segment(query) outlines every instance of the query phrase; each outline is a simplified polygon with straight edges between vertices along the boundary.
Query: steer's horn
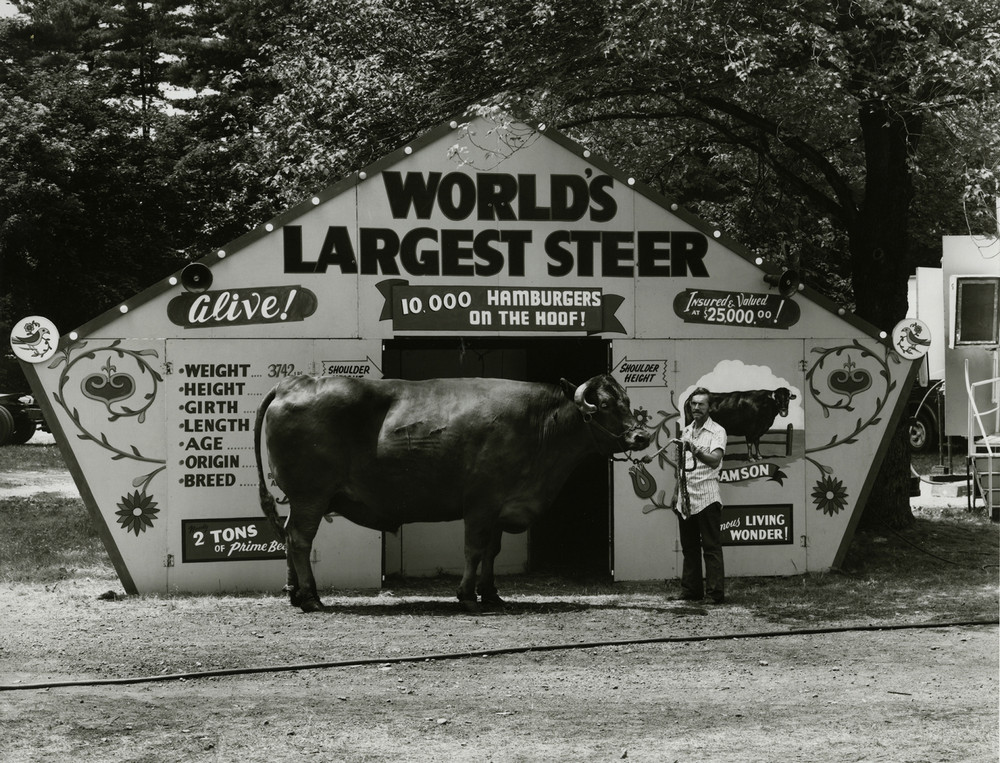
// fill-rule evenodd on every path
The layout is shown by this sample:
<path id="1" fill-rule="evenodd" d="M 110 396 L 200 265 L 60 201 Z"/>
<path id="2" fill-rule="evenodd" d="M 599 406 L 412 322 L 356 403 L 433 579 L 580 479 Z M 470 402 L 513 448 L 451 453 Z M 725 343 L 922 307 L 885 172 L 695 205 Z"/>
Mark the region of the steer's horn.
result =
<path id="1" fill-rule="evenodd" d="M 597 406 L 586 401 L 585 396 L 589 383 L 589 381 L 582 384 L 577 387 L 574 396 L 574 402 L 584 415 L 593 415 L 597 410 Z"/>

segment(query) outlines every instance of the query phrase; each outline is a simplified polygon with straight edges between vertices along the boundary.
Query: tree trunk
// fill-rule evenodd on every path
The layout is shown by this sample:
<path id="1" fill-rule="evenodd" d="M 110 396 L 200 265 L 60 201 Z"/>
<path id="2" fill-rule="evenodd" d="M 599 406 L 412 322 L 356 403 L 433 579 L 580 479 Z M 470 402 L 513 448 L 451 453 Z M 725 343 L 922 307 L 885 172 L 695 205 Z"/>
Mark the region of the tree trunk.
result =
<path id="1" fill-rule="evenodd" d="M 905 316 L 907 304 L 907 283 L 913 267 L 907 232 L 909 212 L 914 193 L 908 162 L 910 150 L 919 136 L 920 121 L 889 112 L 880 101 L 863 105 L 860 117 L 866 157 L 866 182 L 864 199 L 849 229 L 853 282 L 857 314 L 887 333 Z M 885 435 L 893 438 L 862 516 L 862 527 L 884 524 L 894 528 L 904 527 L 914 522 L 909 502 L 909 453 L 905 423 L 896 432 Z"/>
<path id="2" fill-rule="evenodd" d="M 910 453 L 908 441 L 908 428 L 904 420 L 895 432 L 886 432 L 886 437 L 893 437 L 860 519 L 860 527 L 874 529 L 888 527 L 892 529 L 902 529 L 913 523 L 914 519 L 910 506 Z"/>

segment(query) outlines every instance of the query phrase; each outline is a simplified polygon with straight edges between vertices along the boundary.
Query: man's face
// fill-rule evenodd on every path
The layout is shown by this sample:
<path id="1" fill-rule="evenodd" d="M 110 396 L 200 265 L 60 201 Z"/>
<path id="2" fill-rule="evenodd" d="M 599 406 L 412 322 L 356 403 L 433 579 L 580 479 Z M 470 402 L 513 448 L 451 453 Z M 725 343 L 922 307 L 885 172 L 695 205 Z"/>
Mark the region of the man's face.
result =
<path id="1" fill-rule="evenodd" d="M 703 424 L 708 414 L 708 395 L 701 394 L 691 397 L 689 404 L 694 422 L 699 425 Z"/>

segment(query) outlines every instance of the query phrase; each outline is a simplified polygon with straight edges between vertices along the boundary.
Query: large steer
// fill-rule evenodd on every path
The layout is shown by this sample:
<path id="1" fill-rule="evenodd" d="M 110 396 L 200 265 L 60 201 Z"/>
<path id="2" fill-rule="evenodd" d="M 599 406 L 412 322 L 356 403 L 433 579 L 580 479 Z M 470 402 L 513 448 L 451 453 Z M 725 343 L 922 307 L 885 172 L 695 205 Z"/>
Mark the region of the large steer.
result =
<path id="1" fill-rule="evenodd" d="M 709 416 L 724 428 L 729 436 L 743 435 L 747 441 L 748 460 L 762 460 L 760 449 L 760 439 L 772 426 L 777 415 L 788 416 L 789 400 L 796 398 L 787 388 L 782 387 L 771 390 L 752 390 L 729 392 L 714 392 L 709 394 Z"/>
<path id="2" fill-rule="evenodd" d="M 500 550 L 502 532 L 523 533 L 554 498 L 583 456 L 647 448 L 651 439 L 634 417 L 626 392 L 610 375 L 599 375 L 576 387 L 565 380 L 553 385 L 490 379 L 439 379 L 420 382 L 305 376 L 283 380 L 265 396 L 258 410 L 254 431 L 261 507 L 286 543 L 290 602 L 307 612 L 323 609 L 309 562 L 313 540 L 323 515 L 336 513 L 359 525 L 382 531 L 395 531 L 404 523 L 464 519 L 465 566 L 457 597 L 471 611 L 477 608 L 475 577 L 481 563 L 479 590 L 484 605 L 502 605 L 494 584 L 493 562 Z M 289 515 L 282 529 L 263 471 L 260 433 L 265 425 L 271 475 L 289 500 Z"/>

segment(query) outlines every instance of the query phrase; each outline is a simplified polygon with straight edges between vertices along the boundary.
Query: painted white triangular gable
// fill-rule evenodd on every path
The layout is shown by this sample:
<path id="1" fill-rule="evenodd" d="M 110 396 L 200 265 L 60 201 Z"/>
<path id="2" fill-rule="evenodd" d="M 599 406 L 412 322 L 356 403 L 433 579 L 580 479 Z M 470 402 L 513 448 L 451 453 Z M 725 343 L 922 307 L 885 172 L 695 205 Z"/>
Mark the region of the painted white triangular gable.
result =
<path id="1" fill-rule="evenodd" d="M 694 291 L 777 292 L 762 277 L 773 270 L 724 233 L 709 226 L 648 187 L 623 174 L 559 133 L 518 124 L 502 126 L 479 118 L 471 123 L 444 125 L 362 171 L 330 187 L 200 260 L 211 272 L 210 297 L 182 299 L 181 271 L 79 328 L 80 336 L 152 335 L 187 337 L 192 333 L 234 336 L 314 336 L 312 325 L 322 323 L 325 337 L 393 336 L 393 323 L 383 320 L 382 293 L 369 285 L 397 277 L 411 284 L 591 287 L 597 282 L 625 301 L 615 311 L 627 335 L 639 337 L 676 336 L 682 322 L 678 315 L 635 310 L 648 294 L 679 283 Z M 778 315 L 773 322 L 795 336 L 841 336 L 848 332 L 875 335 L 873 327 L 838 309 L 818 293 L 803 287 L 796 300 L 802 316 L 788 328 Z M 289 291 L 300 285 L 310 292 L 333 292 L 337 296 L 314 305 L 303 293 Z M 689 323 L 682 331 L 713 337 L 725 333 L 708 322 L 703 329 Z M 471 330 L 486 330 L 455 318 L 449 325 Z M 510 328 L 496 321 L 491 328 L 501 334 Z M 622 332 L 612 322 L 608 333 Z"/>

